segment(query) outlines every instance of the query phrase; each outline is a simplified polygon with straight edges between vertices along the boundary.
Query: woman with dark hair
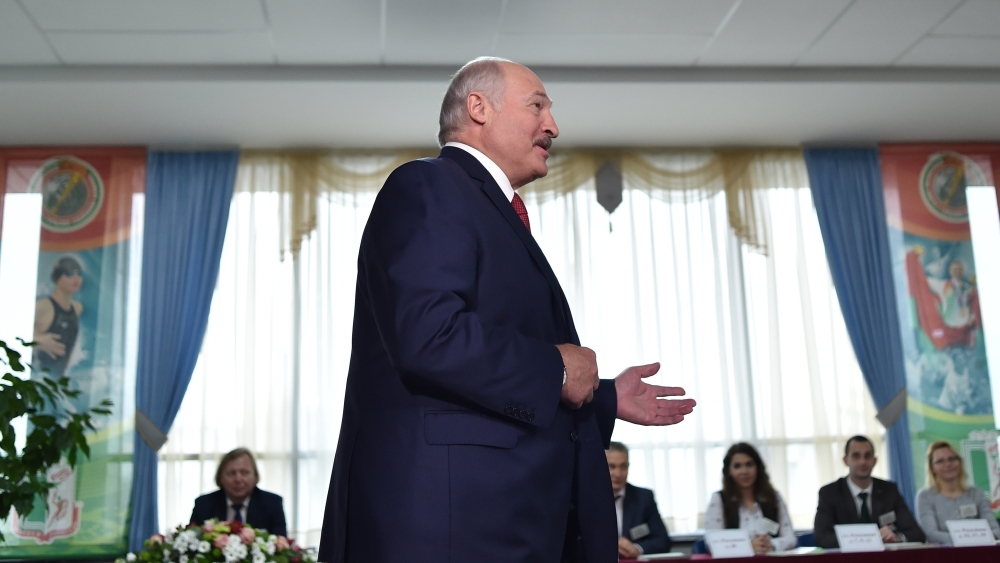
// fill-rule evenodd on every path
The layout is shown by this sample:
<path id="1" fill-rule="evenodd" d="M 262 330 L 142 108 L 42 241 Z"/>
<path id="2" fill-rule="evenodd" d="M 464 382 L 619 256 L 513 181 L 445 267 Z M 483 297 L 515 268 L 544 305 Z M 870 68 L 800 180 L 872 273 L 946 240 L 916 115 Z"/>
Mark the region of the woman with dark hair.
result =
<path id="1" fill-rule="evenodd" d="M 705 514 L 705 530 L 730 529 L 746 529 L 752 537 L 751 542 L 755 553 L 760 554 L 772 551 L 783 551 L 795 548 L 797 541 L 785 505 L 780 495 L 772 486 L 764 463 L 756 449 L 749 444 L 740 442 L 731 446 L 724 458 L 722 472 L 722 490 L 713 494 Z"/>

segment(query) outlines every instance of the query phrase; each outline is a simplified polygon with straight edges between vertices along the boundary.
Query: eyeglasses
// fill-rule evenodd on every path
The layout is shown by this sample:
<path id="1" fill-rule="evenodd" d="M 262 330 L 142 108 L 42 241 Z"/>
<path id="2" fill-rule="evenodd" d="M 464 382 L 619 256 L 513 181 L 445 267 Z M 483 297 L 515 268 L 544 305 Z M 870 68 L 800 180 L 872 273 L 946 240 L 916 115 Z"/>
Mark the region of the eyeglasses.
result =
<path id="1" fill-rule="evenodd" d="M 956 462 L 960 460 L 960 458 L 955 456 L 950 456 L 945 458 L 941 458 L 933 461 L 933 465 L 942 465 L 948 463 L 952 463 Z"/>

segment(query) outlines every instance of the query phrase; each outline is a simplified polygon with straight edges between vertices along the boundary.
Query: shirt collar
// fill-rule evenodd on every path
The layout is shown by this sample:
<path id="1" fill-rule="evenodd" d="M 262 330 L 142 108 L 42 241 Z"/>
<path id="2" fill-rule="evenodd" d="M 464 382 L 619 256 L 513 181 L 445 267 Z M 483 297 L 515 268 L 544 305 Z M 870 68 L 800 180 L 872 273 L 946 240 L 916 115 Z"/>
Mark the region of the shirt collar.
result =
<path id="1" fill-rule="evenodd" d="M 509 180 L 500 168 L 487 156 L 478 150 L 468 145 L 457 142 L 449 142 L 444 145 L 461 149 L 467 152 L 476 158 L 486 169 L 500 187 L 508 201 L 512 201 L 515 192 Z"/>
<path id="2" fill-rule="evenodd" d="M 241 504 L 244 509 L 248 507 L 250 500 L 250 495 L 248 495 Z M 227 507 L 232 508 L 234 504 L 234 503 L 227 495 L 226 497 Z"/>
<path id="3" fill-rule="evenodd" d="M 865 489 L 860 488 L 857 484 L 855 484 L 849 475 L 846 480 L 853 497 L 857 497 L 858 494 L 862 492 L 867 492 L 870 498 L 872 492 L 874 481 Z"/>

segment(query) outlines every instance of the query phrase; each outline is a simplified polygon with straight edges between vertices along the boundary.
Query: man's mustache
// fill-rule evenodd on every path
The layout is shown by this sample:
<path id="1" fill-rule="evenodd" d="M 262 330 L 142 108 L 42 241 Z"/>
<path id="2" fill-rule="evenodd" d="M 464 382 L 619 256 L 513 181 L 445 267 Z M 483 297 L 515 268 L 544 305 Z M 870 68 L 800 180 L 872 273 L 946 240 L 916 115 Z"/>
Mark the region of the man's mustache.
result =
<path id="1" fill-rule="evenodd" d="M 538 146 L 539 146 L 547 151 L 551 148 L 552 142 L 552 138 L 548 136 L 544 136 L 533 143 Z"/>

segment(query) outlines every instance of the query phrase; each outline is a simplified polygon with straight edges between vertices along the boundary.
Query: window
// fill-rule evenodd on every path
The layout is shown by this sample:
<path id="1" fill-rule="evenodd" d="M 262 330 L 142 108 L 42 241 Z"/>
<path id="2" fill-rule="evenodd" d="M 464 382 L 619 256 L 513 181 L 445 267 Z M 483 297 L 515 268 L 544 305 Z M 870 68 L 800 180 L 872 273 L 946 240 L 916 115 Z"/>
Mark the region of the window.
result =
<path id="1" fill-rule="evenodd" d="M 761 449 L 773 482 L 787 502 L 795 527 L 811 528 L 818 487 L 842 475 L 841 451 L 847 436 L 868 433 L 881 450 L 882 433 L 845 332 L 807 186 L 776 186 L 766 192 L 772 245 L 769 257 L 744 250 L 730 232 L 724 193 L 654 191 L 626 184 L 621 205 L 610 216 L 597 202 L 593 179 L 573 189 L 543 197 L 522 189 L 536 236 L 565 290 L 583 343 L 596 350 L 602 377 L 610 378 L 629 365 L 661 361 L 657 382 L 682 386 L 700 402 L 694 415 L 678 427 L 645 428 L 618 421 L 614 437 L 631 447 L 630 482 L 655 489 L 660 510 L 673 534 L 696 531 L 711 493 L 720 488 L 721 459 L 730 444 L 745 439 Z M 216 489 L 213 479 L 218 458 L 233 447 L 246 446 L 258 453 L 263 488 L 283 495 L 290 533 L 308 546 L 317 544 L 340 422 L 350 348 L 358 243 L 376 192 L 369 190 L 321 196 L 316 230 L 304 244 L 297 260 L 279 261 L 277 193 L 236 187 L 219 280 L 199 364 L 160 460 L 160 526 L 164 527 L 187 521 L 195 496 Z"/>

